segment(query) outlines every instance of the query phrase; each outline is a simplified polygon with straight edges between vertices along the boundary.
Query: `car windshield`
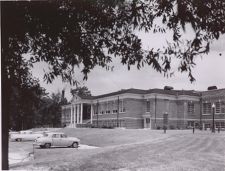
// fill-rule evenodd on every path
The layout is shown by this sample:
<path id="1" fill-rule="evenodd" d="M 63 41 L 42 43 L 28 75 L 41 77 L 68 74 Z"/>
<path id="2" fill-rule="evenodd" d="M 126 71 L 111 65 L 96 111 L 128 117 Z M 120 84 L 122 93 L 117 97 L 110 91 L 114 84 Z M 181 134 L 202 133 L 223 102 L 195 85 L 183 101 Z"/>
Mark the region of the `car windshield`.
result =
<path id="1" fill-rule="evenodd" d="M 52 138 L 61 138 L 61 135 L 59 134 L 54 134 L 53 133 Z"/>
<path id="2" fill-rule="evenodd" d="M 67 138 L 67 135 L 63 134 L 61 134 L 61 138 Z"/>

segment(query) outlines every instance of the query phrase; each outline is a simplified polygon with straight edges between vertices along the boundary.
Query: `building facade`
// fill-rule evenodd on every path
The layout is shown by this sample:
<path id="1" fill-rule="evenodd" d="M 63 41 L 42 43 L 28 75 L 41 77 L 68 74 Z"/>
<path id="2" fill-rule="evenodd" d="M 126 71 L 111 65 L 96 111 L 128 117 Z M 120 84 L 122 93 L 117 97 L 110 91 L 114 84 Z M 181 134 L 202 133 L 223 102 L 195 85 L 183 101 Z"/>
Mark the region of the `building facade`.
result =
<path id="1" fill-rule="evenodd" d="M 161 129 L 165 126 L 169 129 L 184 129 L 194 127 L 198 128 L 201 127 L 204 129 L 211 128 L 212 124 L 213 111 L 212 104 L 215 104 L 215 127 L 225 128 L 225 89 L 219 89 L 200 92 L 200 91 L 179 90 L 167 89 L 152 89 L 148 90 L 132 89 L 126 89 L 115 92 L 98 96 L 80 97 L 74 94 L 70 104 L 62 106 L 62 125 L 70 127 L 80 127 L 82 126 L 105 127 L 146 128 L 157 129 Z"/>

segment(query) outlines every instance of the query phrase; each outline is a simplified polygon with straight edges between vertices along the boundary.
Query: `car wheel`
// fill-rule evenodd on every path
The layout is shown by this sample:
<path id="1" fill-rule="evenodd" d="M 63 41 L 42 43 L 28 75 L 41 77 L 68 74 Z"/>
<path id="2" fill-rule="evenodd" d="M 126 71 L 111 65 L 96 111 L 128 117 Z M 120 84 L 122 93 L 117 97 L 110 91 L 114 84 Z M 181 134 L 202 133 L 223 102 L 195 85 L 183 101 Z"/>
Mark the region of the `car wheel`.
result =
<path id="1" fill-rule="evenodd" d="M 72 145 L 73 148 L 78 148 L 78 143 L 76 142 L 75 141 Z"/>
<path id="2" fill-rule="evenodd" d="M 46 148 L 50 148 L 51 146 L 51 144 L 49 143 L 47 143 L 43 146 Z"/>
<path id="3" fill-rule="evenodd" d="M 17 140 L 16 138 L 16 141 L 21 142 L 22 140 L 22 138 L 18 138 Z"/>

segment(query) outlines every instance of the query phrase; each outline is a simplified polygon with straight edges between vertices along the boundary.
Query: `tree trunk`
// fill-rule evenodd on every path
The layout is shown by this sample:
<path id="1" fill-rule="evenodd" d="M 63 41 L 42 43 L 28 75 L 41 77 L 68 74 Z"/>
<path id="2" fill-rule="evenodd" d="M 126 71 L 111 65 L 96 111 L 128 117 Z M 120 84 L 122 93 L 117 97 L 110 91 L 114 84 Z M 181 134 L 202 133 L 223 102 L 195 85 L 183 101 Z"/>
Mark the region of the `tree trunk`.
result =
<path id="1" fill-rule="evenodd" d="M 8 156 L 8 149 L 9 129 L 9 121 L 10 107 L 11 87 L 11 83 L 6 71 L 7 71 L 6 66 L 7 56 L 6 54 L 9 46 L 8 43 L 8 38 L 7 29 L 4 23 L 7 21 L 7 17 L 4 15 L 6 10 L 4 7 L 2 2 L 0 2 L 1 10 L 1 21 L 2 27 L 1 34 L 2 32 L 1 45 L 1 60 L 2 66 L 1 70 L 2 80 L 1 88 L 2 94 L 1 101 L 2 99 L 2 117 L 1 121 L 2 127 L 2 152 L 2 170 L 7 170 L 9 169 Z"/>
<path id="2" fill-rule="evenodd" d="M 9 130 L 9 112 L 10 94 L 10 87 L 9 80 L 7 80 L 3 75 L 2 84 L 2 170 L 7 170 L 9 169 L 8 158 L 8 148 Z"/>

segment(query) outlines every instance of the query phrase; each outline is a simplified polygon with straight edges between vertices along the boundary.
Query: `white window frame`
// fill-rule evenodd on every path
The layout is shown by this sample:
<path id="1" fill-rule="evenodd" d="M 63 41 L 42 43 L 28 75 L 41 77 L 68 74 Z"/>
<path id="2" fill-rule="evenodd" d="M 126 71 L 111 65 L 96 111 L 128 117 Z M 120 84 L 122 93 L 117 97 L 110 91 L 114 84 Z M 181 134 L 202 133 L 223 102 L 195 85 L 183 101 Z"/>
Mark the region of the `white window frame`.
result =
<path id="1" fill-rule="evenodd" d="M 146 113 L 150 113 L 151 109 L 151 106 L 150 101 L 151 100 L 147 99 L 146 104 Z M 148 109 L 149 109 L 149 110 L 148 111 Z"/>
<path id="2" fill-rule="evenodd" d="M 220 114 L 225 114 L 225 101 L 220 101 L 220 100 L 216 102 L 215 103 L 215 114 L 219 115 Z"/>
<path id="3" fill-rule="evenodd" d="M 125 107 L 124 106 L 124 101 L 125 100 L 121 99 L 119 101 L 119 113 L 125 113 L 126 111 Z M 121 101 L 121 106 L 120 104 Z"/>
<path id="4" fill-rule="evenodd" d="M 212 110 L 212 106 L 211 102 L 203 102 L 202 107 L 202 115 L 211 115 L 212 113 L 211 114 Z M 209 106 L 205 106 L 207 107 L 211 106 L 210 107 L 210 112 L 208 112 L 209 109 L 206 108 L 205 111 L 207 112 L 204 112 L 204 104 L 208 104 Z"/>
<path id="5" fill-rule="evenodd" d="M 222 102 L 218 101 L 216 102 L 215 103 L 215 114 L 220 114 L 221 112 L 221 103 Z"/>
<path id="6" fill-rule="evenodd" d="M 117 100 L 114 100 L 113 103 L 113 107 L 112 114 L 117 114 L 118 112 L 118 106 L 117 108 L 118 103 L 117 105 Z M 117 112 L 114 112 L 115 111 Z"/>
<path id="7" fill-rule="evenodd" d="M 195 104 L 191 101 L 189 101 L 187 105 L 188 110 L 188 114 L 195 114 Z"/>

